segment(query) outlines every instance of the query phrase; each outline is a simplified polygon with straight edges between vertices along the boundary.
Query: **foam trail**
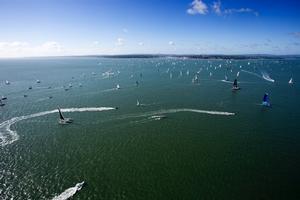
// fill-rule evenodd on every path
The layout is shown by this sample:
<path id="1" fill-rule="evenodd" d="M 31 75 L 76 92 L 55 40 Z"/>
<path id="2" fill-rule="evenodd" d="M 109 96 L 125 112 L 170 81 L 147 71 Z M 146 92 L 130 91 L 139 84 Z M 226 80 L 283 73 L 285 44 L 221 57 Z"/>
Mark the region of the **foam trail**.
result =
<path id="1" fill-rule="evenodd" d="M 241 71 L 246 73 L 251 74 L 260 78 L 262 78 L 259 74 L 249 71 L 245 70 L 241 70 Z"/>
<path id="2" fill-rule="evenodd" d="M 228 83 L 234 84 L 233 83 L 232 81 L 222 80 L 221 81 L 221 82 Z"/>
<path id="3" fill-rule="evenodd" d="M 72 197 L 79 191 L 80 191 L 84 184 L 84 182 L 80 182 L 82 183 L 78 183 L 73 187 L 69 188 L 59 195 L 54 197 L 52 200 L 66 200 Z"/>
<path id="4" fill-rule="evenodd" d="M 185 112 L 189 112 L 200 113 L 214 115 L 227 115 L 225 116 L 235 115 L 235 113 L 228 112 L 216 111 L 202 110 L 194 109 L 183 108 L 179 109 L 175 109 L 163 110 L 155 112 L 153 113 L 158 114 L 165 114 L 172 113 Z"/>
<path id="5" fill-rule="evenodd" d="M 131 118 L 147 117 L 156 115 L 160 115 L 176 113 L 181 112 L 190 112 L 206 114 L 215 115 L 219 115 L 230 116 L 235 115 L 235 113 L 218 111 L 203 110 L 195 109 L 183 108 L 180 108 L 176 109 L 170 109 L 164 110 L 166 109 L 156 111 L 152 111 L 141 114 L 131 114 L 118 117 L 117 119 L 121 120 Z"/>
<path id="6" fill-rule="evenodd" d="M 264 79 L 271 82 L 275 82 L 275 80 L 271 78 L 270 78 L 269 74 L 265 73 L 267 72 L 262 72 L 262 75 L 263 79 Z"/>
<path id="7" fill-rule="evenodd" d="M 270 77 L 266 72 L 262 72 L 262 76 L 256 73 L 245 70 L 240 70 L 243 72 L 247 72 L 245 73 L 251 74 L 258 77 L 263 79 L 267 81 L 274 82 L 275 82 L 275 80 L 271 78 Z"/>
<path id="8" fill-rule="evenodd" d="M 54 113 L 56 113 L 59 111 L 56 109 L 54 110 L 41 112 L 29 115 L 19 116 L 21 117 L 15 117 L 6 121 L 2 122 L 0 125 L 0 146 L 5 146 L 14 142 L 18 140 L 19 136 L 16 131 L 10 129 L 10 126 L 22 120 L 38 117 Z M 103 111 L 112 110 L 116 108 L 110 107 L 85 107 L 83 108 L 65 108 L 60 110 L 63 112 L 99 112 Z"/>

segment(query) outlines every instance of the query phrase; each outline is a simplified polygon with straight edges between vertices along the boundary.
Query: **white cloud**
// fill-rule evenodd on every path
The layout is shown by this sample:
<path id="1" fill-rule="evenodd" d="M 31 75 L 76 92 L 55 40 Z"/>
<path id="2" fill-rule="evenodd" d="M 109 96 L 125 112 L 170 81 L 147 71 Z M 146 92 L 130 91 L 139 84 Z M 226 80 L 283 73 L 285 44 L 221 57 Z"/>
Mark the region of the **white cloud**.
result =
<path id="1" fill-rule="evenodd" d="M 195 0 L 189 5 L 191 6 L 188 10 L 187 8 L 187 13 L 193 15 L 200 14 L 204 15 L 208 13 L 208 8 L 206 4 L 201 0 Z"/>
<path id="2" fill-rule="evenodd" d="M 173 41 L 169 41 L 168 44 L 172 46 L 176 45 L 175 44 Z"/>
<path id="3" fill-rule="evenodd" d="M 97 46 L 101 43 L 98 41 L 93 41 L 92 44 L 93 46 Z"/>
<path id="4" fill-rule="evenodd" d="M 34 46 L 29 44 L 28 42 L 12 41 L 14 42 L 0 42 L 0 57 L 18 57 L 39 56 L 53 56 L 62 55 L 63 51 L 63 47 L 60 43 L 53 41 L 48 41 L 42 44 Z"/>
<path id="5" fill-rule="evenodd" d="M 226 9 L 224 10 L 224 14 L 228 14 L 239 13 L 252 13 L 256 16 L 260 15 L 259 14 L 258 12 L 252 9 L 248 8 L 241 8 L 237 9 L 231 8 L 233 9 Z"/>
<path id="6" fill-rule="evenodd" d="M 144 44 L 144 42 L 139 42 L 138 44 L 139 46 L 143 46 Z"/>
<path id="7" fill-rule="evenodd" d="M 118 46 L 123 46 L 125 41 L 123 38 L 117 38 L 117 42 L 115 43 L 117 47 Z"/>
<path id="8" fill-rule="evenodd" d="M 213 2 L 212 8 L 214 12 L 218 15 L 221 15 L 222 14 L 221 5 L 221 1 L 216 1 L 218 2 Z"/>

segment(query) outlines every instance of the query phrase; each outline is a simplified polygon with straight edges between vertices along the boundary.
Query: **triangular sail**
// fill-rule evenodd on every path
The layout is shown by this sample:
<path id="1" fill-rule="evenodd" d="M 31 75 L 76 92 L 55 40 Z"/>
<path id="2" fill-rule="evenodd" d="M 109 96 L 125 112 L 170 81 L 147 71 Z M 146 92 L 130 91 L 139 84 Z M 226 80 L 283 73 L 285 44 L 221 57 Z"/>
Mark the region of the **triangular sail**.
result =
<path id="1" fill-rule="evenodd" d="M 233 85 L 233 87 L 237 87 L 238 86 L 237 83 L 237 79 L 235 79 Z"/>
<path id="2" fill-rule="evenodd" d="M 64 118 L 60 110 L 60 108 L 58 108 L 59 114 L 61 120 L 64 120 Z"/>
<path id="3" fill-rule="evenodd" d="M 264 94 L 263 101 L 264 102 L 268 102 L 268 94 Z"/>

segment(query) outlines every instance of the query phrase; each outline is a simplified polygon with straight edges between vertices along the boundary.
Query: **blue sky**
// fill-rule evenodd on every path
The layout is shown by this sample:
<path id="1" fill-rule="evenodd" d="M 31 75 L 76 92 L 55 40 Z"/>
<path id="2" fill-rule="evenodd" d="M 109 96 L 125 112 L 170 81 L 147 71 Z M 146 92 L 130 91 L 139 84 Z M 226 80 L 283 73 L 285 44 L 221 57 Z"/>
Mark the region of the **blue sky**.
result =
<path id="1" fill-rule="evenodd" d="M 300 5 L 300 1 L 280 0 L 202 0 L 94 0 L 0 0 L 0 57 L 46 56 L 57 55 L 113 54 L 150 53 L 199 54 L 253 54 L 257 53 L 276 54 L 300 54 Z"/>

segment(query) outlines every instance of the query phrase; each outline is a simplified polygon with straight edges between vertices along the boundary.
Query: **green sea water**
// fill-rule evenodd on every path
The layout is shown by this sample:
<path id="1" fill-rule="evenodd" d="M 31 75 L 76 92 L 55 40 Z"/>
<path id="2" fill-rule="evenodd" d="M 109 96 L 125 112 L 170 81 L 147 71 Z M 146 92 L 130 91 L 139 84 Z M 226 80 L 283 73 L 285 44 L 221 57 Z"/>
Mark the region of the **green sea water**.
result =
<path id="1" fill-rule="evenodd" d="M 163 58 L 140 59 L 80 57 L 64 57 L 60 58 L 8 59 L 0 59 L 0 96 L 6 96 L 5 105 L 0 108 L 0 199 L 51 199 L 83 180 L 86 184 L 74 195 L 73 199 L 197 199 L 300 199 L 300 124 L 300 63 L 299 59 L 214 60 Z M 55 110 L 58 106 L 63 109 L 72 108 L 105 107 L 113 109 L 99 112 L 64 112 L 64 115 L 73 119 L 74 123 L 67 125 L 58 125 L 58 113 L 52 113 L 25 119 L 20 118 L 14 123 L 12 119 L 37 113 Z M 260 105 L 265 91 L 269 94 L 272 107 L 266 109 Z M 231 82 L 238 76 L 240 90 L 233 93 Z M 202 110 L 233 113 L 236 115 L 198 113 Z M 165 119 L 155 120 L 152 115 L 164 115 Z M 269 75 L 275 82 L 263 78 L 262 74 Z M 199 82 L 191 83 L 196 74 Z M 292 76 L 294 85 L 287 84 Z M 135 106 L 138 99 L 142 106 Z M 230 82 L 223 80 L 226 74 Z M 119 83 L 121 89 L 115 89 Z M 11 84 L 5 85 L 7 79 Z"/>

